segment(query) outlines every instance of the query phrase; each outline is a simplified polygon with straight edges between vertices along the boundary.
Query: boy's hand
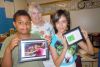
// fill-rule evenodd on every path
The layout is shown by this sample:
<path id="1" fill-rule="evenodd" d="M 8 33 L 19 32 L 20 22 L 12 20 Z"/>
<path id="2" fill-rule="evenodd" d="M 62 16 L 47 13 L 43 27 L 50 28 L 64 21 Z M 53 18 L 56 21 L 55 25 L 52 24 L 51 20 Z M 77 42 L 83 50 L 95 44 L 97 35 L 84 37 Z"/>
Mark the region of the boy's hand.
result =
<path id="1" fill-rule="evenodd" d="M 7 48 L 8 49 L 11 51 L 18 45 L 18 43 L 20 40 L 16 35 L 11 41 Z"/>

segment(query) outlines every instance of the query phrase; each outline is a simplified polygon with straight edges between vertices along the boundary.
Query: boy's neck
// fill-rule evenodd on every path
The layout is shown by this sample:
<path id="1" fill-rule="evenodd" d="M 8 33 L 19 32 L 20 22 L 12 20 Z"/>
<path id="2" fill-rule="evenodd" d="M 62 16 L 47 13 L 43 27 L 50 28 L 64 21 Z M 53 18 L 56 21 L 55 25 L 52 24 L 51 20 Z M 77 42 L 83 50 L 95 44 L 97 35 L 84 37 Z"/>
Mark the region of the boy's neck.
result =
<path id="1" fill-rule="evenodd" d="M 31 34 L 30 33 L 26 34 L 24 34 L 16 33 L 17 36 L 21 39 L 26 39 L 31 38 Z"/>

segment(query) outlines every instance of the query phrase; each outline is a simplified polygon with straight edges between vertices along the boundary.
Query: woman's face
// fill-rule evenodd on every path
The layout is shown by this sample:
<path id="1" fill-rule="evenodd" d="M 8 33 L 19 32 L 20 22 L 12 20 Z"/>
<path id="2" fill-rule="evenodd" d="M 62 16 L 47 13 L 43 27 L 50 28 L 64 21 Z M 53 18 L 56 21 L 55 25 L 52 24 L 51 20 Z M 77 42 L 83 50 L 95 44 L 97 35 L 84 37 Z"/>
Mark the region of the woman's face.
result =
<path id="1" fill-rule="evenodd" d="M 40 23 L 42 19 L 42 15 L 40 11 L 39 10 L 34 8 L 31 14 L 31 18 L 33 23 Z"/>
<path id="2" fill-rule="evenodd" d="M 56 27 L 58 31 L 58 33 L 65 33 L 68 28 L 67 29 L 68 22 L 65 16 L 61 16 L 60 18 L 56 23 Z"/>

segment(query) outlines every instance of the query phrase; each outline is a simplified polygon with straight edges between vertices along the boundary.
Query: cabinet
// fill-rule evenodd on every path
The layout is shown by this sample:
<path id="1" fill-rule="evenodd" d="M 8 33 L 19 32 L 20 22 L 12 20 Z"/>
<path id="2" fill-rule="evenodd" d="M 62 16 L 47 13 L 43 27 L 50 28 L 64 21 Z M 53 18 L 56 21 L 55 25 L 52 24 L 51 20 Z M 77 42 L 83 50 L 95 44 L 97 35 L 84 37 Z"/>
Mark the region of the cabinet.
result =
<path id="1" fill-rule="evenodd" d="M 82 67 L 98 67 L 98 65 L 97 61 L 86 61 L 82 62 Z"/>
<path id="2" fill-rule="evenodd" d="M 98 59 L 87 58 L 83 58 L 85 59 L 82 59 L 82 67 L 98 67 Z"/>

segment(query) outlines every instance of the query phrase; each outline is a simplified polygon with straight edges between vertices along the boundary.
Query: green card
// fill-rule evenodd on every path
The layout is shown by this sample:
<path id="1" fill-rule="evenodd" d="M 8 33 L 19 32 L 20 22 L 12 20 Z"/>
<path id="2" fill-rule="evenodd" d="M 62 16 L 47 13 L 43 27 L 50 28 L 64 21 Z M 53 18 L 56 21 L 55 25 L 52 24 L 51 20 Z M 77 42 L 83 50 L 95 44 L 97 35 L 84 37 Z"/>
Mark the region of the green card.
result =
<path id="1" fill-rule="evenodd" d="M 68 41 L 69 42 L 70 42 L 74 40 L 75 40 L 75 39 L 74 35 L 71 35 L 67 37 Z"/>
<path id="2" fill-rule="evenodd" d="M 71 45 L 79 42 L 83 40 L 84 38 L 84 37 L 81 31 L 80 27 L 75 27 L 77 28 L 72 29 L 64 34 L 64 35 L 66 38 L 68 45 Z"/>

